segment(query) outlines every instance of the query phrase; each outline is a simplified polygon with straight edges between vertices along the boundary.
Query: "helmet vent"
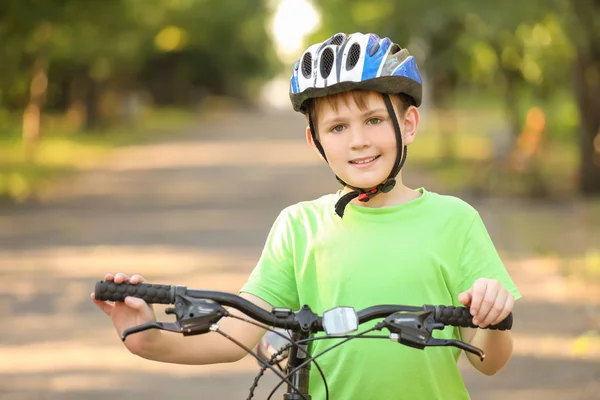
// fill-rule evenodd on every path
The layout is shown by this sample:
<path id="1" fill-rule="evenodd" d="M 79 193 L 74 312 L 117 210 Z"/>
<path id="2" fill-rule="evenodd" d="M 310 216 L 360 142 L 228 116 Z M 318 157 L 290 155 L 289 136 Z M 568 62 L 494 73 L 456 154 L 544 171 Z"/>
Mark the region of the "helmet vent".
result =
<path id="1" fill-rule="evenodd" d="M 380 47 L 380 43 L 378 41 L 371 49 L 369 55 L 371 57 L 378 51 Z"/>
<path id="2" fill-rule="evenodd" d="M 345 36 L 344 34 L 336 34 L 332 39 L 330 43 L 336 45 L 340 45 L 344 42 Z"/>
<path id="3" fill-rule="evenodd" d="M 356 66 L 358 62 L 360 57 L 361 51 L 360 45 L 357 43 L 353 43 L 351 47 L 350 48 L 349 53 L 347 58 L 347 62 L 346 69 L 350 70 Z"/>
<path id="4" fill-rule="evenodd" d="M 397 44 L 393 44 L 390 50 L 389 54 L 391 55 L 395 54 L 401 50 L 401 47 Z"/>
<path id="5" fill-rule="evenodd" d="M 334 54 L 332 49 L 328 47 L 328 48 L 324 49 L 321 57 L 320 68 L 320 72 L 323 79 L 327 78 L 331 72 L 334 62 Z"/>
<path id="6" fill-rule="evenodd" d="M 310 77 L 312 72 L 312 55 L 310 52 L 306 52 L 308 53 L 305 53 L 302 59 L 302 73 L 305 79 L 311 78 Z"/>

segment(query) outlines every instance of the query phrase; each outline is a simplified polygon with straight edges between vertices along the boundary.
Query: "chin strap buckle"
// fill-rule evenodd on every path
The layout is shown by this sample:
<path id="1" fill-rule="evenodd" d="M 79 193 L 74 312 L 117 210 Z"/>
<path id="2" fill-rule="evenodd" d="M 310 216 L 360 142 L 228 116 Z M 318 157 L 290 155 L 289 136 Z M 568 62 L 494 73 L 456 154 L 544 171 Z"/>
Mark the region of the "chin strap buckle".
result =
<path id="1" fill-rule="evenodd" d="M 387 193 L 391 191 L 395 187 L 396 181 L 394 178 L 390 178 L 383 183 L 379 185 L 375 188 L 361 193 L 358 195 L 357 199 L 362 202 L 367 202 L 376 195 L 380 193 Z"/>
<path id="2" fill-rule="evenodd" d="M 367 202 L 379 192 L 379 188 L 375 188 L 370 190 L 359 194 L 357 198 L 359 201 L 363 202 Z"/>

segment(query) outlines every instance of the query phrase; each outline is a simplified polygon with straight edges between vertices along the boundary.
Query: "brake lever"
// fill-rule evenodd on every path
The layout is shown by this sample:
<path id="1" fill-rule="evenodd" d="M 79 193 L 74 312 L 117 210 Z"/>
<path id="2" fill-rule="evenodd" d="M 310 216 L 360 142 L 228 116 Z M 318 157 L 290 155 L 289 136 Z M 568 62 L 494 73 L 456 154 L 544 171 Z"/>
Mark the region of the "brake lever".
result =
<path id="1" fill-rule="evenodd" d="M 175 314 L 177 322 L 173 323 L 166 323 L 153 321 L 126 329 L 121 336 L 122 341 L 125 341 L 126 337 L 132 334 L 151 329 L 156 329 L 180 333 L 186 336 L 202 334 L 209 332 L 212 325 L 218 322 L 224 316 L 228 315 L 227 310 L 219 304 L 212 300 L 206 299 L 196 299 L 181 295 L 175 296 L 175 307 L 167 308 L 165 314 Z"/>
<path id="2" fill-rule="evenodd" d="M 453 346 L 476 355 L 479 356 L 480 360 L 484 362 L 485 353 L 480 349 L 467 343 L 454 339 L 442 339 L 432 338 L 428 340 L 427 346 L 437 347 L 435 346 Z"/>
<path id="3" fill-rule="evenodd" d="M 151 329 L 156 329 L 163 330 L 180 333 L 183 331 L 179 323 L 165 323 L 153 321 L 129 328 L 123 331 L 120 339 L 124 342 L 127 337 L 132 334 L 137 333 Z"/>
<path id="4" fill-rule="evenodd" d="M 467 343 L 453 339 L 437 339 L 432 336 L 432 331 L 436 329 L 440 330 L 444 329 L 446 325 L 435 321 L 433 317 L 433 311 L 427 310 L 428 311 L 408 312 L 398 312 L 389 316 L 381 323 L 381 327 L 385 327 L 391 332 L 390 339 L 408 346 L 419 349 L 423 349 L 427 346 L 453 346 L 476 355 L 483 361 L 485 357 L 485 353 L 480 349 Z"/>

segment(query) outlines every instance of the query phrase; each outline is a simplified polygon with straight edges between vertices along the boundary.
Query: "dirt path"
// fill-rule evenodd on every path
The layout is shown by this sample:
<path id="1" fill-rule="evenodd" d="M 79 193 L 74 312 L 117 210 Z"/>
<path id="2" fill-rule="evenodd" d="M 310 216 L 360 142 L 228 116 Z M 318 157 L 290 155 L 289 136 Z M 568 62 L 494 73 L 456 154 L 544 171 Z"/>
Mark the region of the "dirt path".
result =
<path id="1" fill-rule="evenodd" d="M 155 363 L 132 356 L 123 347 L 108 321 L 88 298 L 94 282 L 108 271 L 140 272 L 150 280 L 233 292 L 242 284 L 259 255 L 270 225 L 282 207 L 337 188 L 330 171 L 302 141 L 303 119 L 297 115 L 239 112 L 228 115 L 217 113 L 171 141 L 119 150 L 106 164 L 60 184 L 46 202 L 0 210 L 0 316 L 5 323 L 0 342 L 0 399 L 145 399 L 243 399 L 256 371 L 256 364 L 250 357 L 231 365 L 192 367 Z M 489 200 L 476 202 L 514 278 L 525 295 L 515 311 L 519 317 L 515 330 L 516 346 L 514 358 L 506 369 L 491 379 L 478 374 L 461 362 L 473 399 L 597 399 L 600 392 L 600 347 L 597 340 L 580 336 L 598 325 L 596 309 L 588 305 L 600 298 L 599 287 L 564 272 L 600 256 L 589 251 L 600 242 L 598 216 L 584 204 L 543 207 Z M 410 169 L 410 161 L 405 179 L 410 184 L 441 192 L 442 188 Z M 255 399 L 264 399 L 275 380 L 268 375 Z"/>

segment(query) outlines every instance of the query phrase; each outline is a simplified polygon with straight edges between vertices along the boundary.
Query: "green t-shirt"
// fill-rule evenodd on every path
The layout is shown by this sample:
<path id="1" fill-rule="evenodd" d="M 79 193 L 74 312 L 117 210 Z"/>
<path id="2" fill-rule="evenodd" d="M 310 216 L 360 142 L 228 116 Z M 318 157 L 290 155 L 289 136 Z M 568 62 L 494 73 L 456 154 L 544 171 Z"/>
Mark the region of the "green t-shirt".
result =
<path id="1" fill-rule="evenodd" d="M 369 208 L 348 204 L 343 220 L 334 213 L 334 205 L 341 193 L 326 195 L 318 199 L 299 203 L 282 210 L 269 233 L 261 258 L 241 291 L 250 293 L 277 307 L 288 307 L 296 311 L 306 303 L 317 314 L 337 306 L 354 306 L 357 310 L 379 304 L 425 305 L 461 305 L 456 297 L 463 291 L 468 290 L 476 279 L 482 277 L 498 279 L 518 299 L 520 294 L 508 274 L 477 211 L 461 199 L 429 192 L 422 188 L 420 198 L 401 205 L 382 208 Z M 456 363 L 461 350 L 451 347 L 434 347 L 418 350 L 385 339 L 354 339 L 316 359 L 326 376 L 331 399 L 358 400 L 379 399 L 470 399 Z M 310 372 L 310 393 L 314 400 L 325 399 L 324 384 L 314 364 Z M 313 355 L 338 342 L 338 338 L 313 341 Z M 442 331 L 434 331 L 434 336 L 440 338 L 459 338 L 459 328 L 447 327 Z M 358 327 L 361 331 L 374 325 L 377 320 Z M 386 329 L 372 334 L 389 334 Z"/>

